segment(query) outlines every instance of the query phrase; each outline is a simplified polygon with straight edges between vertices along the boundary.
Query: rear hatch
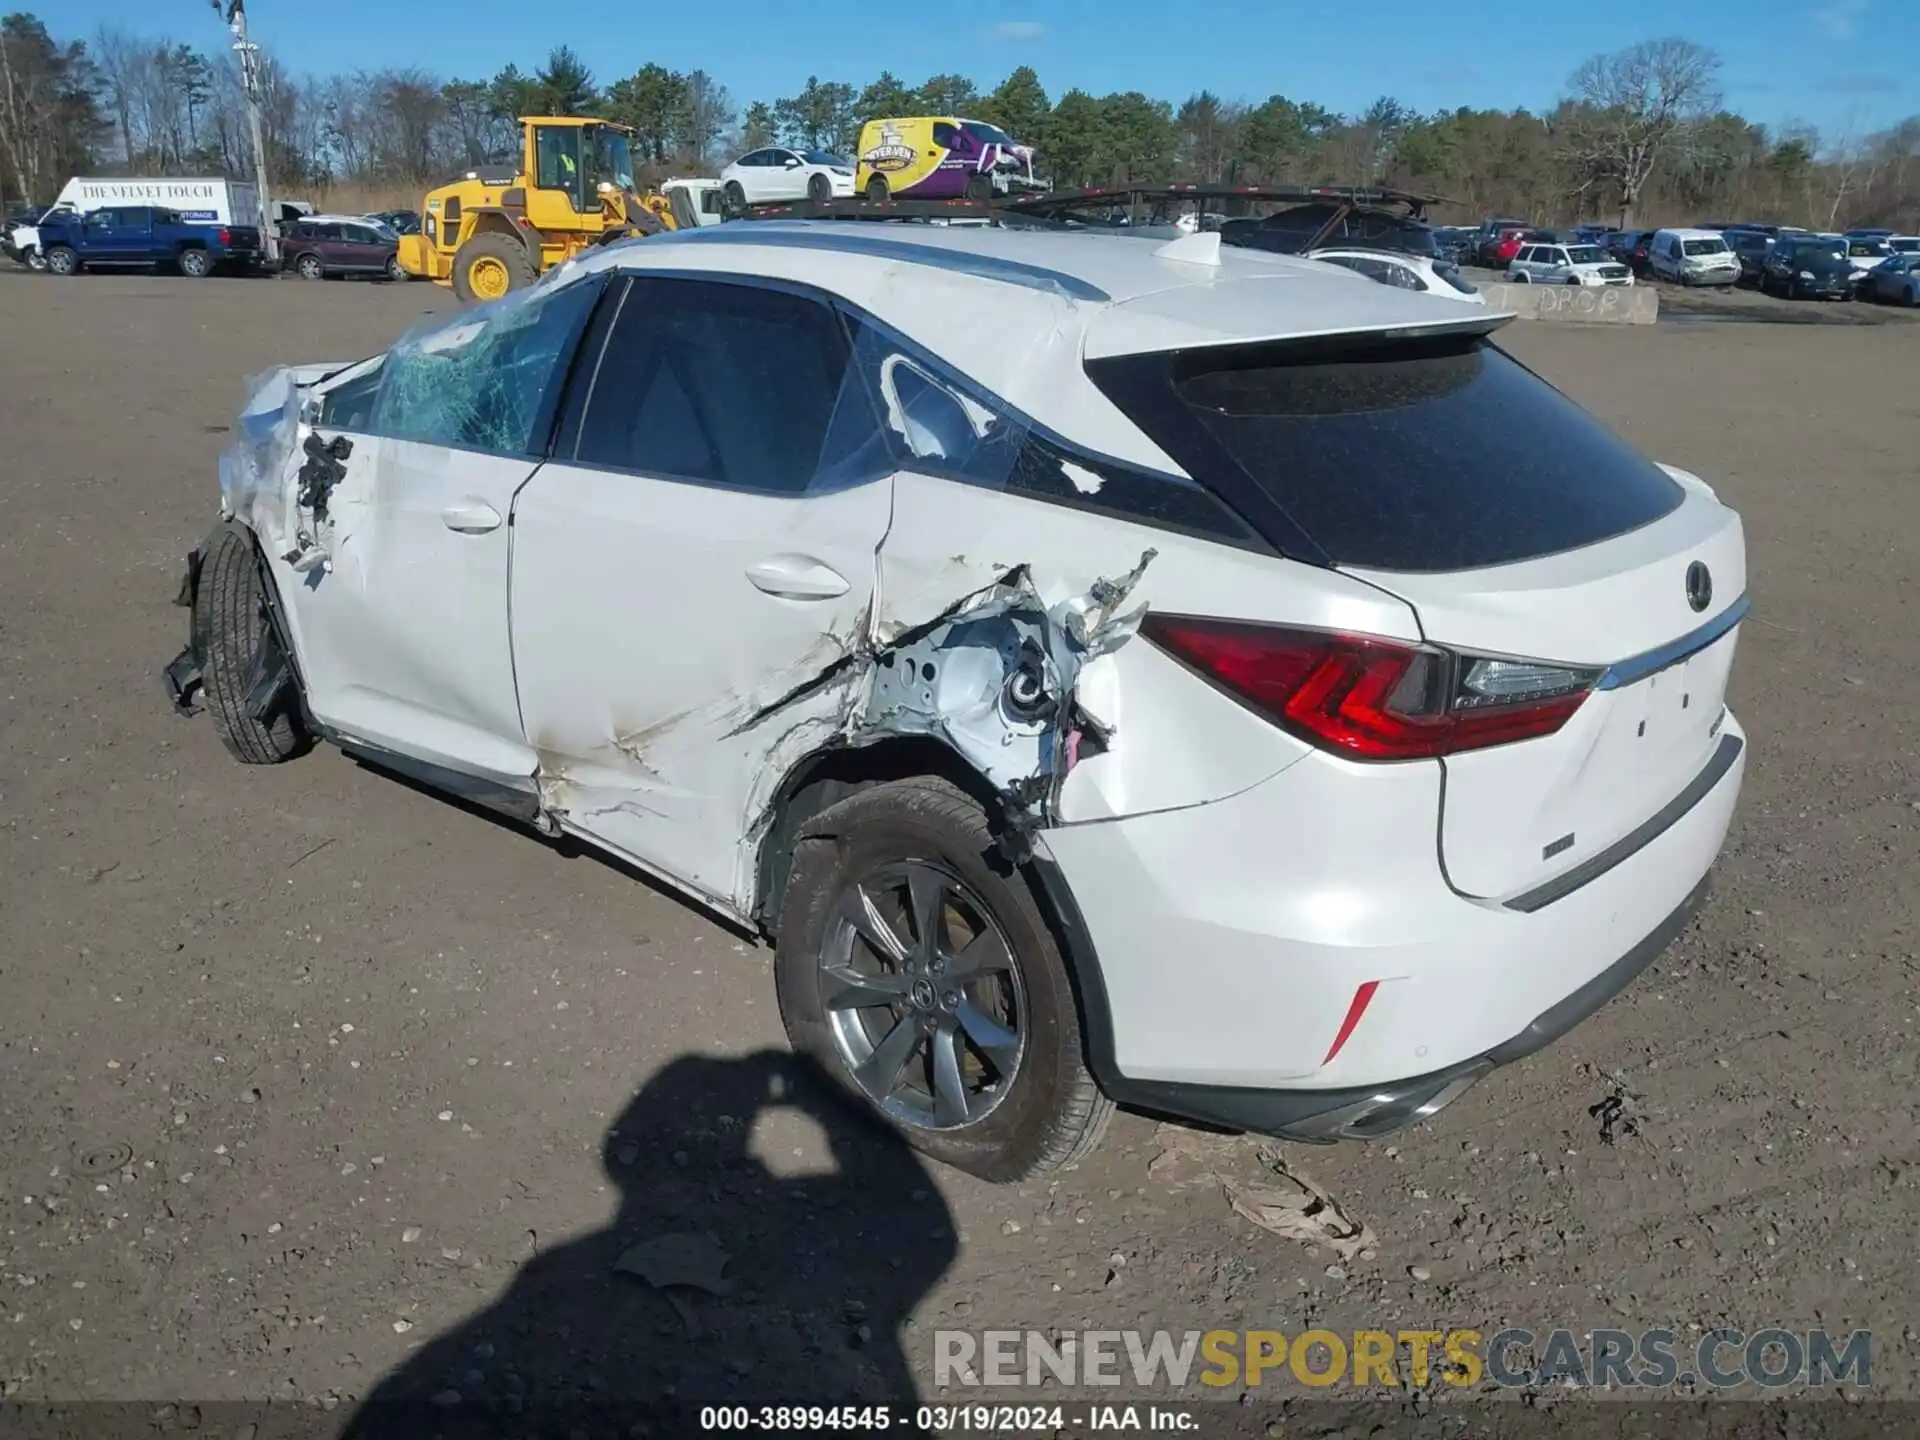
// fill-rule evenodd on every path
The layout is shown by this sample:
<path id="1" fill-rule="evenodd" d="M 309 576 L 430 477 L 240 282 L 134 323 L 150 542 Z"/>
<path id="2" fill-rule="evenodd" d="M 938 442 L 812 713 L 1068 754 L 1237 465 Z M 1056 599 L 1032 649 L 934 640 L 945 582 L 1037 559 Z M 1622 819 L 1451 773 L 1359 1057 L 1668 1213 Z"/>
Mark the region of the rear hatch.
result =
<path id="1" fill-rule="evenodd" d="M 1698 778 L 1712 773 L 1724 734 L 1724 695 L 1747 584 L 1741 522 L 1698 479 L 1644 460 L 1588 413 L 1478 335 L 1346 335 L 1164 355 L 1157 399 L 1147 357 L 1091 363 L 1093 379 L 1191 472 L 1246 511 L 1277 504 L 1283 521 L 1249 515 L 1286 552 L 1351 573 L 1407 601 L 1437 654 L 1436 711 L 1404 706 L 1415 727 L 1480 708 L 1481 737 L 1469 745 L 1432 747 L 1446 774 L 1438 845 L 1451 884 L 1470 896 L 1512 898 L 1576 869 L 1676 804 Z M 1483 721 L 1506 707 L 1518 716 L 1532 705 L 1552 716 L 1499 735 Z M 1376 755 L 1375 763 L 1435 763 Z"/>

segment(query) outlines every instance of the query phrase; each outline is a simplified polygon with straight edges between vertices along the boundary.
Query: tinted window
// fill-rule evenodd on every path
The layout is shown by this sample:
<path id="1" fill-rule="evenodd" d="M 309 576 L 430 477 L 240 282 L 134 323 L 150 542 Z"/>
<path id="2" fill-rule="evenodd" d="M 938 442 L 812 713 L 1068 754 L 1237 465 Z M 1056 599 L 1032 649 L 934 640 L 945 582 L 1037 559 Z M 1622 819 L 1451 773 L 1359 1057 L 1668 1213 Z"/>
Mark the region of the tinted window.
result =
<path id="1" fill-rule="evenodd" d="M 936 122 L 932 128 L 932 138 L 936 145 L 945 148 L 952 148 L 958 143 L 959 133 L 953 125 L 943 122 Z"/>
<path id="2" fill-rule="evenodd" d="M 1514 562 L 1587 545 L 1647 524 L 1679 505 L 1681 489 L 1577 405 L 1476 336 L 1412 340 L 1342 340 L 1239 347 L 1089 365 L 1095 382 L 1198 478 L 1232 495 L 1251 482 L 1335 564 L 1413 571 L 1455 570 Z"/>
<path id="3" fill-rule="evenodd" d="M 772 289 L 680 280 L 638 279 L 631 283 L 612 326 L 582 419 L 574 458 L 584 463 L 781 494 L 802 494 L 815 482 L 847 369 L 849 345 L 835 312 L 811 299 Z"/>
<path id="4" fill-rule="evenodd" d="M 557 396 L 565 359 L 598 294 L 599 284 L 592 278 L 494 308 L 458 312 L 435 328 L 397 344 L 382 367 L 385 377 L 373 424 L 375 432 L 392 438 L 500 454 L 536 455 L 547 448 L 546 423 Z"/>

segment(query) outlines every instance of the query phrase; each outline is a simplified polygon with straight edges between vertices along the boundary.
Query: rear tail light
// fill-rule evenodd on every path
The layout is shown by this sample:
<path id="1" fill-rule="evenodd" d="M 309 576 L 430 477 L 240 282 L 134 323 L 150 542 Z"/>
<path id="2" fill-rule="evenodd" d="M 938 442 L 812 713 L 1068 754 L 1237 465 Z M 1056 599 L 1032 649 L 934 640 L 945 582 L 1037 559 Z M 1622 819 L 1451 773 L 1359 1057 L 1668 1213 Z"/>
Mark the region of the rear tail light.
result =
<path id="1" fill-rule="evenodd" d="M 1431 758 L 1553 734 L 1578 710 L 1602 672 L 1538 662 L 1478 656 L 1382 638 L 1149 613 L 1141 633 L 1259 713 L 1318 747 L 1361 760 L 1381 761 Z"/>
<path id="2" fill-rule="evenodd" d="M 218 243 L 224 247 L 230 245 L 231 241 L 231 235 L 229 230 L 223 227 L 217 231 L 217 235 Z"/>

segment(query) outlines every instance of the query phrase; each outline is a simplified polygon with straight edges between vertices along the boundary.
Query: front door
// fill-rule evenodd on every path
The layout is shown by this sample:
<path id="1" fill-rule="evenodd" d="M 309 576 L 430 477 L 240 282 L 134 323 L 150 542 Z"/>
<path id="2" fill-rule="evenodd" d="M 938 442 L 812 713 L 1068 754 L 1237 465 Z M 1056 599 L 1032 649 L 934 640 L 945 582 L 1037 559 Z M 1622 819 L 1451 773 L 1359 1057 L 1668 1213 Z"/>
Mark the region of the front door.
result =
<path id="1" fill-rule="evenodd" d="M 601 287 L 599 276 L 485 316 L 459 312 L 439 328 L 396 347 L 383 362 L 378 399 L 327 502 L 327 517 L 310 528 L 325 559 L 283 583 L 299 629 L 309 707 L 321 722 L 349 737 L 470 774 L 531 786 L 535 760 L 522 738 L 508 626 L 509 519 L 515 496 L 541 462 L 568 359 Z"/>
<path id="2" fill-rule="evenodd" d="M 594 370 L 584 356 L 552 460 L 520 494 L 515 505 L 511 628 L 525 734 L 541 765 L 541 798 L 563 823 L 741 913 L 751 893 L 752 832 L 786 766 L 837 732 L 832 672 L 863 638 L 875 598 L 876 552 L 890 525 L 891 468 L 863 391 L 841 388 L 849 364 L 846 334 L 834 309 L 811 296 L 752 282 L 633 277 L 621 295 Z"/>

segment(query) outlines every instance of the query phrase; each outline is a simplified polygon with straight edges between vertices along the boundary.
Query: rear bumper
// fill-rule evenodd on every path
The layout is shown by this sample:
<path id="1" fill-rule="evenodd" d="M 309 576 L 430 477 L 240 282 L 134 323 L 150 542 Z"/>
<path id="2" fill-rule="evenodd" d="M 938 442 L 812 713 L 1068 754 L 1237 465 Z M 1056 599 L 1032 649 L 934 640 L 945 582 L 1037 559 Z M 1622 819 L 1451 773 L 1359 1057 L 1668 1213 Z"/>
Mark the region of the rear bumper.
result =
<path id="1" fill-rule="evenodd" d="M 1541 1049 L 1601 1006 L 1658 957 L 1698 907 L 1736 804 L 1745 764 L 1745 741 L 1730 714 L 1723 731 L 1736 747 L 1651 823 L 1602 870 L 1536 903 L 1538 891 L 1503 901 L 1470 899 L 1449 889 L 1436 861 L 1433 822 L 1440 797 L 1419 766 L 1358 767 L 1315 754 L 1253 789 L 1207 806 L 1050 830 L 1041 837 L 1054 870 L 1055 903 L 1079 972 L 1095 1075 L 1118 1102 L 1165 1114 L 1298 1139 L 1371 1138 L 1436 1112 L 1491 1069 Z"/>

